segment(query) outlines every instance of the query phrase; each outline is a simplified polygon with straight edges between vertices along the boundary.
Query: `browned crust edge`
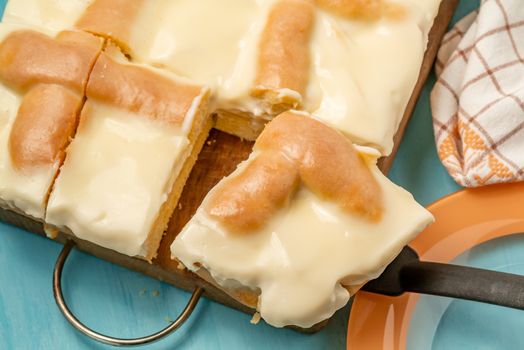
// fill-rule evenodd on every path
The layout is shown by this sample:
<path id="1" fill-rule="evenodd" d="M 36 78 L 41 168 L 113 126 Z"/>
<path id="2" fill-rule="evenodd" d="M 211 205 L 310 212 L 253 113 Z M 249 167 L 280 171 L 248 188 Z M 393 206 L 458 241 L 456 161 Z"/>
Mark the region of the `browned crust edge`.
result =
<path id="1" fill-rule="evenodd" d="M 144 245 L 148 254 L 145 259 L 151 262 L 157 255 L 159 246 L 167 228 L 171 217 L 177 205 L 182 193 L 183 189 L 192 169 L 195 164 L 199 154 L 203 147 L 213 125 L 213 119 L 207 113 L 207 108 L 203 107 L 208 105 L 209 93 L 208 91 L 202 99 L 201 106 L 197 113 L 194 124 L 188 138 L 190 143 L 193 147 L 191 153 L 186 159 L 182 168 L 178 174 L 176 179 L 173 184 L 170 194 L 160 209 L 159 213 Z"/>
<path id="2" fill-rule="evenodd" d="M 216 116 L 216 123 L 215 127 L 216 129 L 248 141 L 255 141 L 258 136 L 263 130 L 266 124 L 269 120 L 258 118 L 247 112 L 219 110 L 215 112 Z"/>

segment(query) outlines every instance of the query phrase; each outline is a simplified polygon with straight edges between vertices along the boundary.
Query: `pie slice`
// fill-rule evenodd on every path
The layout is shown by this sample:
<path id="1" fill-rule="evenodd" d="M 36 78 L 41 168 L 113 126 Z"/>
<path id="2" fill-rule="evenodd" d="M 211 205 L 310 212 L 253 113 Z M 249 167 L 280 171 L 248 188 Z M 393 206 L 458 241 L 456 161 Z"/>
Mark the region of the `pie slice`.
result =
<path id="1" fill-rule="evenodd" d="M 82 239 L 127 255 L 140 257 L 150 261 L 155 255 L 171 214 L 176 206 L 186 180 L 211 127 L 211 119 L 207 114 L 209 89 L 192 83 L 173 74 L 143 65 L 130 63 L 110 48 L 101 54 L 94 67 L 87 86 L 87 101 L 81 113 L 79 127 L 75 137 L 68 148 L 66 158 L 49 199 L 46 218 L 48 234 L 53 235 L 60 231 L 72 234 Z"/>
<path id="2" fill-rule="evenodd" d="M 83 97 L 89 73 L 102 48 L 102 40 L 85 32 L 62 32 L 55 37 L 22 26 L 11 24 L 0 24 L 0 207 L 16 211 L 24 215 L 40 220 L 44 218 L 45 208 L 50 188 L 64 158 L 64 151 L 75 132 L 79 113 L 83 105 Z"/>
<path id="3" fill-rule="evenodd" d="M 209 193 L 195 215 L 176 238 L 171 247 L 172 257 L 178 260 L 188 269 L 221 288 L 237 300 L 257 310 L 265 321 L 276 327 L 292 325 L 307 328 L 331 317 L 335 311 L 344 306 L 352 295 L 366 282 L 377 277 L 408 242 L 433 221 L 432 215 L 415 201 L 411 194 L 389 181 L 375 165 L 379 152 L 370 148 L 355 147 L 339 132 L 301 112 L 285 112 L 270 122 L 258 139 L 251 156 Z"/>

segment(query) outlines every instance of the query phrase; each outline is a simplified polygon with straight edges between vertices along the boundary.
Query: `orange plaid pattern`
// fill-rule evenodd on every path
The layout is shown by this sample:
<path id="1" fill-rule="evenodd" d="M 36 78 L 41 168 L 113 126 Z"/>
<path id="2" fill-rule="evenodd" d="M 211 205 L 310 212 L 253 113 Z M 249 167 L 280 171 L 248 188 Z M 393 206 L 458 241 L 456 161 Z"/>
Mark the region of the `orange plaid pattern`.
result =
<path id="1" fill-rule="evenodd" d="M 524 8 L 522 0 L 484 0 L 480 10 L 465 17 L 445 36 L 437 59 L 436 68 L 438 79 L 431 95 L 431 102 L 436 143 L 439 157 L 453 178 L 462 186 L 473 187 L 496 183 L 520 181 L 524 180 Z"/>

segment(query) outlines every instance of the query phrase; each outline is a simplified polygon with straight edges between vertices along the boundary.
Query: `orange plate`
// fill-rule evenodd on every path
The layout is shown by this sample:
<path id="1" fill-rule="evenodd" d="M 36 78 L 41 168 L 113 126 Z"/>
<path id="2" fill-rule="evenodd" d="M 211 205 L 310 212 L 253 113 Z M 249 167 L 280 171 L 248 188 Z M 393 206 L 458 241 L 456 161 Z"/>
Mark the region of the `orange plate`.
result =
<path id="1" fill-rule="evenodd" d="M 524 183 L 488 186 L 478 189 L 467 189 L 448 196 L 430 205 L 428 209 L 434 214 L 436 221 L 409 245 L 418 252 L 421 260 L 444 262 L 450 262 L 461 254 L 477 245 L 496 238 L 518 233 L 524 232 Z M 406 293 L 398 297 L 390 297 L 364 292 L 358 292 L 352 306 L 348 328 L 347 349 L 360 350 L 378 350 L 382 349 L 405 350 L 409 323 L 419 297 L 418 294 Z"/>

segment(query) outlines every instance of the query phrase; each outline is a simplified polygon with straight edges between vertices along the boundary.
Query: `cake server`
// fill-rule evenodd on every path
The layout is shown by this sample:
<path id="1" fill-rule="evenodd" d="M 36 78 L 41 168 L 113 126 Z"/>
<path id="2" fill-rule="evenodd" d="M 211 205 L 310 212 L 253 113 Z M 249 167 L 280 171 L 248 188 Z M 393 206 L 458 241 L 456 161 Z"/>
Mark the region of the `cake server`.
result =
<path id="1" fill-rule="evenodd" d="M 486 303 L 524 310 L 524 276 L 490 270 L 476 268 L 450 264 L 421 261 L 414 250 L 406 246 L 378 278 L 367 283 L 361 290 L 391 296 L 397 296 L 407 292 L 449 297 Z"/>

